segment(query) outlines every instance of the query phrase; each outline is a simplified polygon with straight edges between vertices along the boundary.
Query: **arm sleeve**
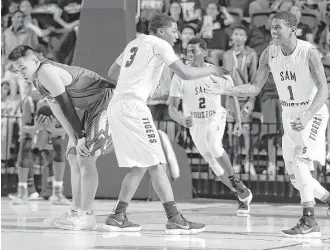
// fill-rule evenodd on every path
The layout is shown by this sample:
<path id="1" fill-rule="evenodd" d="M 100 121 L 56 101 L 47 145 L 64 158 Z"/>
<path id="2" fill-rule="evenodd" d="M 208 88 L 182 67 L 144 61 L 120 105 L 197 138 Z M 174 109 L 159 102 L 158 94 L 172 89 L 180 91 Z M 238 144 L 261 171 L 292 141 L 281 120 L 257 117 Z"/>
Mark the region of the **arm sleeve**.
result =
<path id="1" fill-rule="evenodd" d="M 83 137 L 85 137 L 85 132 L 81 122 L 79 118 L 73 105 L 72 101 L 68 96 L 66 92 L 65 92 L 61 94 L 55 97 L 54 97 L 57 102 L 59 105 L 65 117 L 69 122 L 74 132 L 78 138 L 79 139 Z"/>
<path id="2" fill-rule="evenodd" d="M 179 97 L 181 98 L 183 94 L 183 92 L 181 80 L 177 75 L 174 75 L 171 82 L 170 92 L 170 96 L 175 97 Z"/>
<path id="3" fill-rule="evenodd" d="M 155 43 L 155 47 L 156 49 L 155 54 L 158 54 L 167 65 L 171 65 L 171 64 L 179 59 L 175 53 L 171 45 L 167 42 L 160 39 Z"/>

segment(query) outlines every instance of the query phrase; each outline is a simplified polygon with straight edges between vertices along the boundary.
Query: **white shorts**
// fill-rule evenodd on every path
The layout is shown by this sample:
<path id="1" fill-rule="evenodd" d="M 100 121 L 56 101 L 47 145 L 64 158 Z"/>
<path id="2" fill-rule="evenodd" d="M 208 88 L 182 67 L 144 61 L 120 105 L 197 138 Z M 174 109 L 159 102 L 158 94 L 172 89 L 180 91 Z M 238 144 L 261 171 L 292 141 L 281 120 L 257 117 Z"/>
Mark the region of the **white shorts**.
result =
<path id="1" fill-rule="evenodd" d="M 110 102 L 108 111 L 109 115 L 109 122 L 116 155 L 118 161 L 119 167 L 150 167 L 161 163 L 166 164 L 166 160 L 164 154 L 158 132 L 154 124 L 151 113 L 145 102 L 136 98 L 128 97 L 122 97 L 114 96 Z"/>
<path id="2" fill-rule="evenodd" d="M 205 160 L 211 165 L 214 163 L 214 158 L 221 157 L 224 151 L 222 144 L 222 141 L 226 124 L 226 115 L 215 121 L 211 121 L 208 123 L 194 124 L 190 129 L 190 133 L 192 137 L 194 143 L 196 147 Z"/>
<path id="3" fill-rule="evenodd" d="M 284 134 L 282 138 L 283 157 L 285 162 L 286 169 L 289 175 L 293 175 L 293 168 L 295 164 L 295 158 L 298 156 L 314 161 L 318 161 L 321 165 L 325 165 L 326 149 L 326 130 L 327 124 L 329 117 L 329 112 L 325 104 L 320 110 L 307 125 L 304 130 L 298 132 L 291 129 L 290 123 L 293 117 L 289 114 L 283 113 L 282 119 L 284 130 Z M 313 161 L 310 165 L 310 171 L 314 170 Z"/>

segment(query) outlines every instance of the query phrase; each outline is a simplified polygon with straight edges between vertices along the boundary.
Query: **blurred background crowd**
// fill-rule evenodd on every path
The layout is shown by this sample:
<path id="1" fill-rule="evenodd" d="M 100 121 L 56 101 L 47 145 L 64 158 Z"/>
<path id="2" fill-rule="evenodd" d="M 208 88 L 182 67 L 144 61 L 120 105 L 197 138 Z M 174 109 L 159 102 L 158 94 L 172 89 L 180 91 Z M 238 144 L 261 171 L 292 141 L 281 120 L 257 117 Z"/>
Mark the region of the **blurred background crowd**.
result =
<path id="1" fill-rule="evenodd" d="M 330 2 L 325 0 L 159 0 L 136 0 L 138 8 L 136 22 L 137 36 L 142 33 L 148 34 L 148 23 L 154 13 L 163 12 L 168 13 L 177 23 L 179 31 L 179 39 L 174 47 L 176 53 L 185 62 L 188 41 L 194 37 L 201 37 L 206 41 L 208 48 L 207 62 L 227 68 L 241 80 L 235 84 L 246 84 L 250 82 L 257 69 L 259 57 L 264 49 L 271 43 L 270 22 L 276 12 L 286 10 L 295 14 L 298 20 L 297 37 L 314 44 L 320 50 L 328 81 L 330 83 Z M 75 44 L 79 31 L 79 20 L 82 0 L 2 0 L 1 21 L 1 62 L 1 147 L 2 173 L 15 173 L 15 158 L 17 153 L 21 111 L 22 96 L 19 85 L 24 80 L 14 72 L 6 57 L 16 45 L 29 44 L 42 56 L 61 63 L 71 64 L 74 57 Z M 284 175 L 281 147 L 281 108 L 273 79 L 271 74 L 260 95 L 254 100 L 240 99 L 241 109 L 244 125 L 244 132 L 241 138 L 232 137 L 232 130 L 235 119 L 232 114 L 233 106 L 229 98 L 225 104 L 229 114 L 224 143 L 231 154 L 234 166 L 236 172 L 248 174 L 250 178 L 259 174 L 270 176 Z M 172 74 L 165 68 L 159 86 L 149 104 L 158 127 L 167 132 L 170 138 L 185 148 L 193 165 L 203 166 L 202 160 L 194 161 L 199 155 L 190 139 L 188 131 L 172 121 L 168 114 L 167 105 Z M 330 174 L 330 165 L 318 168 L 325 175 Z M 330 159 L 330 128 L 327 139 L 329 161 Z M 35 100 L 41 97 L 35 94 Z"/>

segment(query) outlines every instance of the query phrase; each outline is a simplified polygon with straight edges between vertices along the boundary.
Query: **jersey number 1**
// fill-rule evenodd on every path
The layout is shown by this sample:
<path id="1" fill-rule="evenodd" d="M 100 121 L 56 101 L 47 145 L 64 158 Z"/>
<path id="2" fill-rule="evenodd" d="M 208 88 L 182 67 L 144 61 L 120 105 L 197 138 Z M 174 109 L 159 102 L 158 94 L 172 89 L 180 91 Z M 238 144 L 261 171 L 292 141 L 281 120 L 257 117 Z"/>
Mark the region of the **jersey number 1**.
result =
<path id="1" fill-rule="evenodd" d="M 294 100 L 294 98 L 292 88 L 293 87 L 289 86 L 287 87 L 290 95 L 290 100 Z"/>
<path id="2" fill-rule="evenodd" d="M 131 55 L 128 61 L 126 62 L 125 67 L 127 67 L 131 66 L 134 61 L 134 59 L 138 50 L 138 48 L 136 47 L 132 47 L 130 51 L 131 53 Z"/>

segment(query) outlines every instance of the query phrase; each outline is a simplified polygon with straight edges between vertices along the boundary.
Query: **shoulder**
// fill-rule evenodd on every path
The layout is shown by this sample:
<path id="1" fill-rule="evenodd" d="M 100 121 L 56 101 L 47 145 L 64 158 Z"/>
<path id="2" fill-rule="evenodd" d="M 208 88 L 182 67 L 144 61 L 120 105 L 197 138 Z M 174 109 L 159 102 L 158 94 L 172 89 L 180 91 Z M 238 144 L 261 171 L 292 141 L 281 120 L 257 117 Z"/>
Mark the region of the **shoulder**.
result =
<path id="1" fill-rule="evenodd" d="M 249 54 L 257 55 L 256 51 L 252 48 L 248 46 L 246 46 L 246 50 L 248 53 Z"/>

